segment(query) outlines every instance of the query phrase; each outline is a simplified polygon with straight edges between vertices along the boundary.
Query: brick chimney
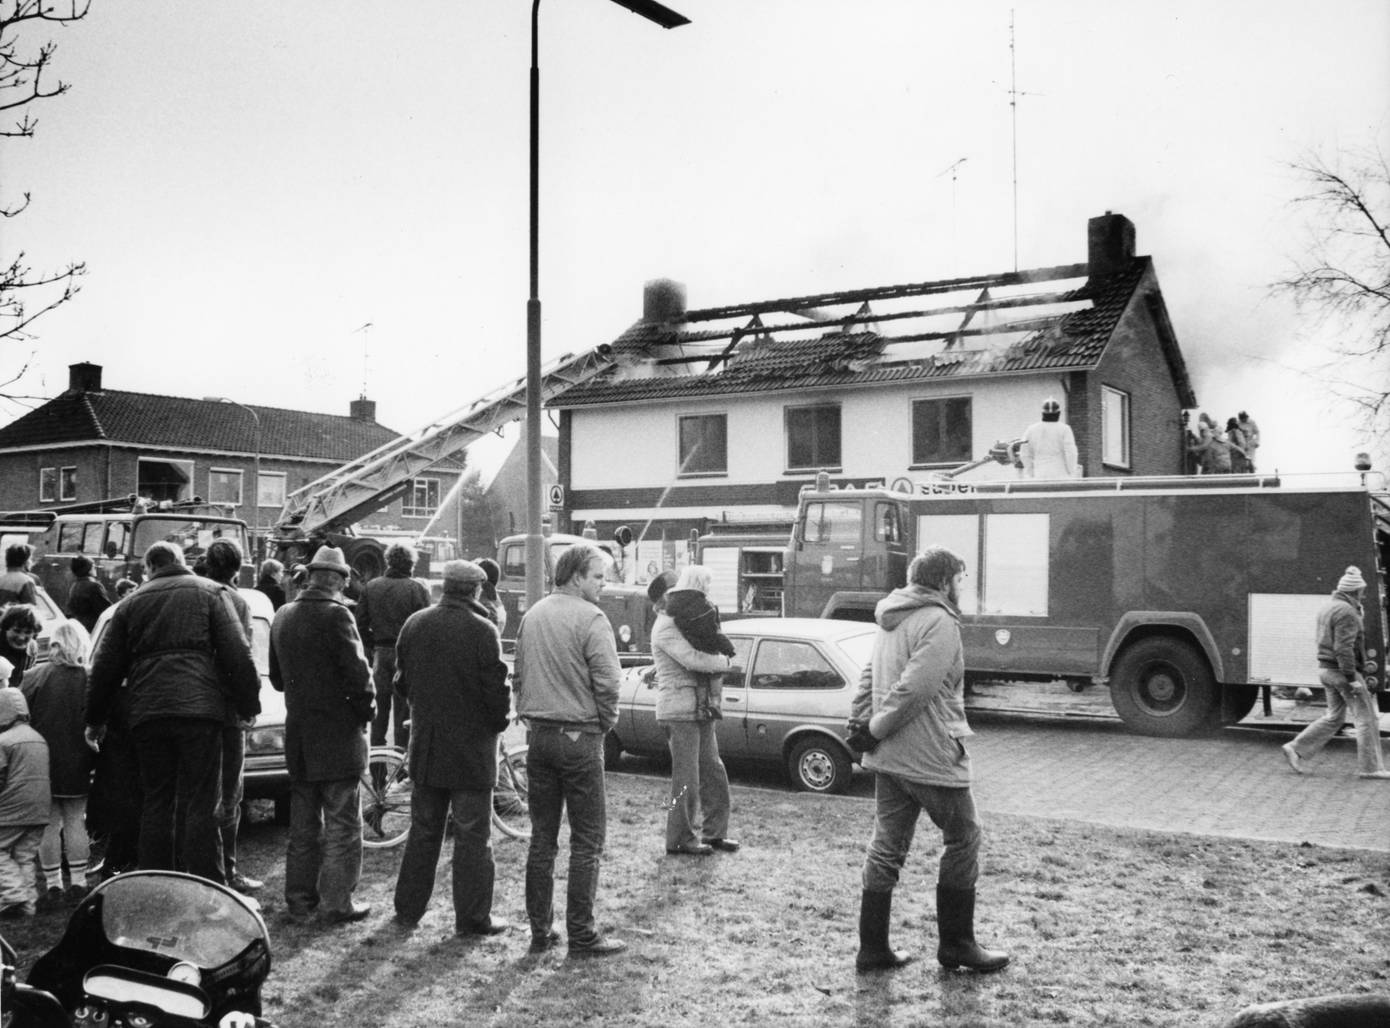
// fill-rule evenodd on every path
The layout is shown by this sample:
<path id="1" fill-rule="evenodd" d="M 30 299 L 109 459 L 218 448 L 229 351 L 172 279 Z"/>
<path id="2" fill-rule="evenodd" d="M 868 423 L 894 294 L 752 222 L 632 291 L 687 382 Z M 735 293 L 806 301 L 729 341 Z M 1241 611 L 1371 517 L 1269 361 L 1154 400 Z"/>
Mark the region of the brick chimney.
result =
<path id="1" fill-rule="evenodd" d="M 1111 274 L 1125 269 L 1135 253 L 1135 228 L 1132 222 L 1123 215 L 1106 211 L 1104 215 L 1088 219 L 1088 274 L 1093 277 Z"/>
<path id="2" fill-rule="evenodd" d="M 68 391 L 75 392 L 99 392 L 102 388 L 102 366 L 86 362 L 69 365 L 70 377 Z"/>
<path id="3" fill-rule="evenodd" d="M 376 403 L 364 395 L 350 402 L 350 417 L 355 420 L 375 422 L 376 418 Z"/>
<path id="4" fill-rule="evenodd" d="M 686 311 L 686 292 L 684 284 L 668 279 L 654 279 L 644 284 L 643 311 L 643 320 L 652 323 L 670 323 L 683 317 Z"/>

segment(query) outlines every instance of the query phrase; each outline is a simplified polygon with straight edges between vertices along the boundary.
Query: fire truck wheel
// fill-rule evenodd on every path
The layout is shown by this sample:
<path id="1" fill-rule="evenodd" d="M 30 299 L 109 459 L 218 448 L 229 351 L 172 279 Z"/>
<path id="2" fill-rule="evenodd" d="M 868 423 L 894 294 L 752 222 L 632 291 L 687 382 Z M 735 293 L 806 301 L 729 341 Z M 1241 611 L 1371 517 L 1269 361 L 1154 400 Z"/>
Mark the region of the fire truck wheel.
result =
<path id="1" fill-rule="evenodd" d="M 382 575 L 385 571 L 383 550 L 378 542 L 372 539 L 362 539 L 349 542 L 345 548 L 345 559 L 359 578 L 364 583 Z"/>
<path id="2" fill-rule="evenodd" d="M 1118 714 L 1128 727 L 1141 734 L 1168 737 L 1192 736 L 1216 727 L 1220 710 L 1219 697 L 1213 676 L 1203 655 L 1187 642 L 1167 636 L 1154 636 L 1139 640 L 1125 648 L 1113 668 L 1110 684 L 1112 702 Z"/>
<path id="3" fill-rule="evenodd" d="M 827 739 L 812 736 L 797 743 L 791 750 L 787 765 L 788 775 L 797 790 L 822 793 L 842 793 L 849 787 L 853 769 L 849 757 L 833 742 Z"/>

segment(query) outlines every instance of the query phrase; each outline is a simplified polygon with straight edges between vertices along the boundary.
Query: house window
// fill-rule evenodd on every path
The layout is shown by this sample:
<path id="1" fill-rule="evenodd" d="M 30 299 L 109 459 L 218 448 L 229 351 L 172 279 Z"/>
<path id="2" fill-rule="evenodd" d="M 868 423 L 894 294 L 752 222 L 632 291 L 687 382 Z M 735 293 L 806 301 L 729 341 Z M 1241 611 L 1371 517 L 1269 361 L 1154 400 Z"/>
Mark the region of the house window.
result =
<path id="1" fill-rule="evenodd" d="M 922 400 L 912 403 L 912 464 L 917 465 L 959 463 L 972 460 L 972 401 L 968 396 L 953 398 Z"/>
<path id="2" fill-rule="evenodd" d="M 1128 393 L 1106 386 L 1102 386 L 1101 404 L 1102 414 L 1102 460 L 1105 464 L 1125 468 L 1131 467 L 1130 420 L 1130 398 Z"/>
<path id="3" fill-rule="evenodd" d="M 238 506 L 242 503 L 242 472 L 238 470 L 212 468 L 209 473 L 208 499 L 210 503 Z"/>
<path id="4" fill-rule="evenodd" d="M 787 458 L 787 470 L 792 472 L 825 469 L 839 469 L 841 465 L 841 414 L 839 405 L 786 408 Z"/>
<path id="5" fill-rule="evenodd" d="M 262 472 L 258 477 L 257 500 L 257 507 L 284 508 L 287 491 L 287 477 L 286 473 Z"/>
<path id="6" fill-rule="evenodd" d="M 192 461 L 138 457 L 137 490 L 139 496 L 157 501 L 164 500 L 176 501 L 190 499 L 190 488 L 193 478 L 194 466 Z"/>
<path id="7" fill-rule="evenodd" d="M 57 499 L 57 469 L 52 467 L 41 468 L 40 474 L 39 497 L 40 502 L 51 502 Z"/>
<path id="8" fill-rule="evenodd" d="M 723 414 L 682 416 L 678 418 L 679 458 L 678 475 L 724 474 L 728 471 L 727 454 L 727 416 Z"/>
<path id="9" fill-rule="evenodd" d="M 410 517 L 432 517 L 439 507 L 440 493 L 440 480 L 435 478 L 418 478 L 413 480 L 403 500 L 402 515 Z"/>

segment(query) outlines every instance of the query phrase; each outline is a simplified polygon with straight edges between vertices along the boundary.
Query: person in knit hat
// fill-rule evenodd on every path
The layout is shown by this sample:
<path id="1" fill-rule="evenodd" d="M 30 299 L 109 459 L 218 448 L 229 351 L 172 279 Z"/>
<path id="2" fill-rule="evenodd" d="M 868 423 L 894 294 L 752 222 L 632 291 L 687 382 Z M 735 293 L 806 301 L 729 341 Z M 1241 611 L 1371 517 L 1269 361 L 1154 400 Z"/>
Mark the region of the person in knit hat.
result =
<path id="1" fill-rule="evenodd" d="M 1344 725 L 1349 711 L 1356 728 L 1359 778 L 1390 780 L 1390 771 L 1386 771 L 1379 739 L 1378 712 L 1364 675 L 1366 670 L 1362 605 L 1366 583 L 1358 567 L 1350 566 L 1340 578 L 1329 602 L 1317 614 L 1317 661 L 1327 701 L 1327 713 L 1302 731 L 1296 738 L 1282 747 L 1286 759 L 1295 772 L 1303 773 L 1303 761 L 1317 754 Z"/>

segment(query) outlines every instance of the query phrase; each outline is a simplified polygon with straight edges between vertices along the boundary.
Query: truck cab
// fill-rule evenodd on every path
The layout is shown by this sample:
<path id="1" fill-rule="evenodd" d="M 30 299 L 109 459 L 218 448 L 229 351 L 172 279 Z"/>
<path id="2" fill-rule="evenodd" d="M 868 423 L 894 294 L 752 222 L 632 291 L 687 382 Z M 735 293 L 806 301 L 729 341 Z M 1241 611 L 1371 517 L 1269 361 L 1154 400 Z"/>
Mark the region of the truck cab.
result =
<path id="1" fill-rule="evenodd" d="M 553 586 L 554 568 L 559 555 L 570 546 L 583 543 L 595 546 L 606 555 L 605 586 L 600 596 L 599 605 L 612 625 L 619 655 L 624 664 L 645 662 L 650 656 L 650 631 L 655 617 L 644 587 L 626 584 L 627 561 L 624 548 L 615 541 L 602 541 L 564 533 L 554 533 L 545 537 L 544 592 L 549 593 Z M 515 535 L 504 538 L 498 545 L 499 580 L 496 588 L 507 614 L 503 637 L 504 650 L 514 649 L 516 634 L 526 609 L 526 535 Z"/>

